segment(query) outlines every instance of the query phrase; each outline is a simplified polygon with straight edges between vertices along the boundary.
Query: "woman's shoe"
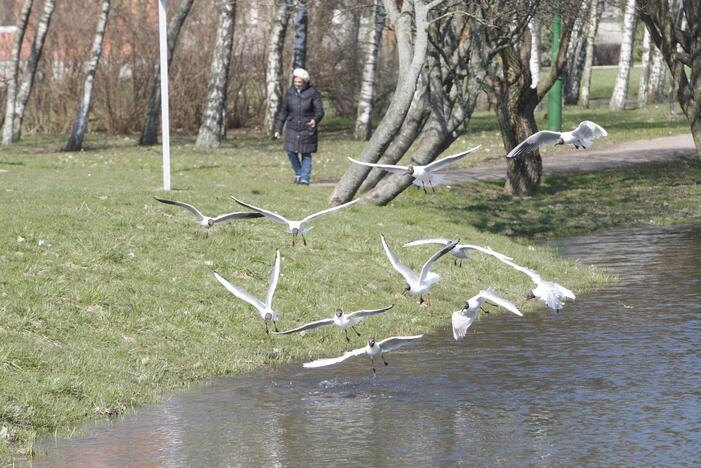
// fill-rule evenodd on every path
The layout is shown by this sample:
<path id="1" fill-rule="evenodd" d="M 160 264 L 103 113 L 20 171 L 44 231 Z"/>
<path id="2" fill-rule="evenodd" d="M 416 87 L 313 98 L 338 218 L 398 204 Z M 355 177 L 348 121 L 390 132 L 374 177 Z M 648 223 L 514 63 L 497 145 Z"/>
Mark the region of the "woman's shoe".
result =
<path id="1" fill-rule="evenodd" d="M 299 184 L 303 185 L 307 185 L 307 186 L 311 183 L 307 180 L 301 180 L 300 179 Z"/>
<path id="2" fill-rule="evenodd" d="M 293 179 L 293 184 L 300 184 L 301 178 L 300 176 L 295 176 L 294 181 Z"/>

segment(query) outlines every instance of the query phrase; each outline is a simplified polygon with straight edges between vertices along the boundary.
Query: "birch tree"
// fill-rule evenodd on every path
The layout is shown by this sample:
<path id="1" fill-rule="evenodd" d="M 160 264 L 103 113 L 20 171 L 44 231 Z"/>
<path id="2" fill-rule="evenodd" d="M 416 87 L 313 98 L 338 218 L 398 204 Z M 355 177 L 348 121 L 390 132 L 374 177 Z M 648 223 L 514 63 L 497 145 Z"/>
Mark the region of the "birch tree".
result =
<path id="1" fill-rule="evenodd" d="M 46 36 L 55 7 L 55 0 L 45 0 L 43 11 L 38 21 L 36 33 L 34 38 L 30 55 L 23 73 L 23 81 L 18 93 L 15 105 L 12 138 L 13 143 L 20 140 L 21 136 L 21 128 L 28 100 L 30 96 L 39 62 L 42 52 Z"/>
<path id="2" fill-rule="evenodd" d="M 583 39 L 587 36 L 588 16 L 590 5 L 590 0 L 582 0 L 577 15 L 570 37 L 567 59 L 567 64 L 565 70 L 563 84 L 564 103 L 568 105 L 576 104 L 579 98 L 580 86 L 585 57 L 586 51 L 585 42 Z"/>
<path id="3" fill-rule="evenodd" d="M 688 120 L 699 158 L 701 159 L 701 2 L 697 0 L 682 0 L 683 10 L 687 25 L 687 30 L 681 28 L 681 24 L 677 22 L 667 0 L 636 0 L 641 13 L 641 18 L 645 23 L 654 42 L 661 52 L 670 71 L 672 79 L 676 89 L 676 98 L 681 108 Z"/>
<path id="4" fill-rule="evenodd" d="M 293 57 L 292 64 L 293 68 L 305 68 L 306 63 L 307 41 L 307 27 L 308 23 L 307 12 L 307 0 L 297 0 L 295 19 L 295 32 L 293 42 Z"/>
<path id="5" fill-rule="evenodd" d="M 86 77 L 84 81 L 82 97 L 77 116 L 69 139 L 64 149 L 66 151 L 81 151 L 87 125 L 91 105 L 94 80 L 102 51 L 102 47 L 109 13 L 111 4 L 109 0 L 103 0 L 97 25 L 96 31 L 89 58 L 85 65 Z"/>
<path id="6" fill-rule="evenodd" d="M 635 31 L 637 23 L 636 0 L 626 0 L 623 28 L 623 35 L 620 52 L 618 68 L 618 73 L 611 99 L 609 105 L 610 111 L 622 111 L 626 103 L 628 87 L 633 60 L 633 50 Z"/>
<path id="7" fill-rule="evenodd" d="M 541 69 L 540 62 L 540 56 L 541 42 L 540 38 L 541 30 L 541 24 L 539 18 L 533 18 L 528 24 L 531 36 L 531 46 L 529 67 L 532 77 L 531 87 L 536 88 L 540 79 L 540 73 Z"/>
<path id="8" fill-rule="evenodd" d="M 3 145 L 8 145 L 12 143 L 13 129 L 17 91 L 17 87 L 22 45 L 33 3 L 33 0 L 25 0 L 17 22 L 10 57 L 10 71 L 6 89 L 6 107 L 2 141 Z"/>
<path id="9" fill-rule="evenodd" d="M 638 107 L 644 107 L 647 103 L 648 85 L 649 87 L 651 48 L 651 38 L 648 30 L 645 28 L 642 47 L 641 60 L 642 62 L 639 83 L 637 100 L 638 102 Z"/>
<path id="10" fill-rule="evenodd" d="M 368 32 L 365 47 L 365 61 L 363 71 L 354 135 L 356 140 L 368 140 L 372 132 L 372 120 L 375 92 L 375 85 L 379 50 L 386 14 L 384 8 L 380 0 L 374 0 L 370 15 L 370 22 L 373 26 L 368 28 Z"/>
<path id="11" fill-rule="evenodd" d="M 587 108 L 589 107 L 590 91 L 594 56 L 595 40 L 598 29 L 600 18 L 603 11 L 604 4 L 604 0 L 591 0 L 587 31 L 585 56 L 582 74 L 582 80 L 579 98 L 579 105 Z"/>
<path id="12" fill-rule="evenodd" d="M 653 43 L 652 52 L 650 74 L 648 80 L 647 100 L 648 104 L 660 102 L 663 100 L 664 92 L 664 86 L 666 81 L 667 69 L 664 58 L 661 51 Z"/>
<path id="13" fill-rule="evenodd" d="M 399 131 L 411 104 L 417 81 L 425 61 L 428 42 L 428 15 L 430 10 L 443 2 L 443 0 L 433 0 L 428 3 L 424 0 L 404 1 L 400 8 L 394 0 L 383 0 L 385 9 L 396 33 L 399 68 L 398 78 L 393 98 L 387 111 L 358 157 L 356 158 L 362 161 L 375 163 L 387 148 Z M 333 204 L 340 204 L 351 200 L 370 171 L 369 167 L 354 164 L 349 167 L 335 187 L 329 201 Z"/>
<path id="14" fill-rule="evenodd" d="M 282 86 L 283 78 L 282 74 L 284 41 L 289 21 L 290 12 L 292 7 L 292 0 L 276 0 L 276 4 L 268 46 L 266 72 L 266 105 L 263 128 L 266 135 L 273 136 L 275 121 L 281 105 L 282 99 Z"/>
<path id="15" fill-rule="evenodd" d="M 224 132 L 225 124 L 226 99 L 229 67 L 231 59 L 235 21 L 235 14 L 236 0 L 219 0 L 219 18 L 215 45 L 212 58 L 207 96 L 198 135 L 195 146 L 200 149 L 210 149 L 219 146 Z"/>
<path id="16" fill-rule="evenodd" d="M 154 145 L 158 143 L 157 137 L 160 112 L 161 97 L 160 92 L 160 62 L 156 67 L 152 86 L 149 98 L 148 109 L 143 129 L 139 141 L 139 145 Z M 171 64 L 175 47 L 183 25 L 191 10 L 194 0 L 182 0 L 169 22 L 167 33 L 167 64 L 169 69 Z"/>

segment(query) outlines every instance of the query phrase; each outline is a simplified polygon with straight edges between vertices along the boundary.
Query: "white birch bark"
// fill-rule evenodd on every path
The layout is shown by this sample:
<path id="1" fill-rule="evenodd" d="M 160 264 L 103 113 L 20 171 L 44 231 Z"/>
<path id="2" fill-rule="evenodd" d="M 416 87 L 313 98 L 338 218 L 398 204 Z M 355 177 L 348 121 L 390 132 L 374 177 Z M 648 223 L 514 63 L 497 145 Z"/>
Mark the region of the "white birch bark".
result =
<path id="1" fill-rule="evenodd" d="M 269 39 L 266 72 L 266 107 L 263 126 L 264 131 L 267 135 L 272 136 L 274 129 L 275 121 L 281 105 L 282 99 L 282 86 L 283 78 L 282 73 L 284 40 L 288 25 L 292 2 L 291 0 L 277 0 L 277 7 L 274 11 L 274 16 Z"/>
<path id="2" fill-rule="evenodd" d="M 232 51 L 234 29 L 236 0 L 220 0 L 219 19 L 215 45 L 210 70 L 210 76 L 208 86 L 208 91 L 201 123 L 195 146 L 200 149 L 209 149 L 217 147 L 220 143 L 223 133 L 228 78 L 228 74 Z"/>
<path id="3" fill-rule="evenodd" d="M 71 134 L 64 150 L 67 151 L 81 151 L 87 126 L 92 97 L 92 93 L 94 85 L 94 80 L 102 50 L 102 46 L 104 38 L 108 17 L 111 4 L 110 0 L 103 0 L 94 39 L 89 58 L 85 67 L 86 77 L 84 82 L 82 98 L 75 123 Z"/>
<path id="4" fill-rule="evenodd" d="M 617 78 L 609 105 L 610 111 L 622 111 L 625 107 L 627 96 L 627 91 L 630 78 L 630 72 L 632 67 L 634 36 L 637 23 L 637 14 L 635 0 L 627 0 L 624 15 L 623 36 L 620 53 Z"/>
<path id="5" fill-rule="evenodd" d="M 355 140 L 368 140 L 372 133 L 372 118 L 375 93 L 375 87 L 379 48 L 385 21 L 385 10 L 380 0 L 375 0 L 370 17 L 370 22 L 373 26 L 368 28 L 368 33 L 366 37 L 365 54 L 365 64 L 364 66 L 356 121 L 355 126 Z"/>
<path id="6" fill-rule="evenodd" d="M 638 103 L 638 107 L 643 107 L 647 104 L 648 84 L 650 75 L 651 41 L 651 37 L 648 29 L 645 28 L 642 47 L 642 53 L 641 60 L 642 60 L 640 76 L 637 99 Z"/>
<path id="7" fill-rule="evenodd" d="M 589 106 L 591 79 L 593 67 L 594 50 L 595 44 L 595 39 L 598 29 L 600 18 L 603 11 L 603 0 L 591 0 L 586 41 L 585 60 L 582 75 L 582 80 L 579 99 L 579 105 L 588 108 Z"/>
<path id="8" fill-rule="evenodd" d="M 2 145 L 8 145 L 12 143 L 13 127 L 17 94 L 17 86 L 21 53 L 21 48 L 33 2 L 33 0 L 26 0 L 20 12 L 19 18 L 16 27 L 10 58 L 11 67 L 6 90 L 6 105 L 5 118 L 3 128 Z"/>
<path id="9" fill-rule="evenodd" d="M 664 62 L 664 58 L 660 50 L 655 45 L 652 52 L 650 73 L 648 81 L 647 100 L 648 104 L 659 102 L 663 99 L 664 91 L 664 86 L 666 79 L 666 74 L 667 68 Z"/>
<path id="10" fill-rule="evenodd" d="M 528 26 L 531 34 L 531 46 L 529 66 L 532 78 L 531 88 L 536 88 L 540 79 L 540 58 L 541 40 L 540 42 L 541 24 L 538 18 L 533 18 Z"/>
<path id="11" fill-rule="evenodd" d="M 157 130 L 159 121 L 160 113 L 161 96 L 160 91 L 160 63 L 156 65 L 153 83 L 150 94 L 148 108 L 144 125 L 139 142 L 140 145 L 154 145 L 158 143 L 157 134 Z M 170 21 L 169 21 L 167 33 L 167 63 L 169 68 L 172 61 L 174 51 L 180 32 L 185 21 L 191 10 L 194 0 L 182 0 Z"/>
<path id="12" fill-rule="evenodd" d="M 583 38 L 587 35 L 588 19 L 588 14 L 590 6 L 589 0 L 582 0 L 580 6 L 570 37 L 567 56 L 567 63 L 564 75 L 564 103 L 568 105 L 576 104 L 578 100 L 581 79 L 585 56 L 585 50 Z"/>
<path id="13" fill-rule="evenodd" d="M 42 52 L 46 36 L 55 7 L 55 0 L 45 0 L 42 14 L 37 25 L 37 31 L 32 45 L 31 54 L 24 71 L 23 76 L 23 81 L 17 96 L 14 116 L 12 140 L 14 142 L 18 141 L 21 137 L 21 128 L 26 108 L 31 92 L 38 65 Z"/>
<path id="14" fill-rule="evenodd" d="M 293 51 L 292 68 L 305 68 L 306 62 L 307 36 L 307 0 L 297 0 L 295 19 L 295 32 L 293 40 Z"/>

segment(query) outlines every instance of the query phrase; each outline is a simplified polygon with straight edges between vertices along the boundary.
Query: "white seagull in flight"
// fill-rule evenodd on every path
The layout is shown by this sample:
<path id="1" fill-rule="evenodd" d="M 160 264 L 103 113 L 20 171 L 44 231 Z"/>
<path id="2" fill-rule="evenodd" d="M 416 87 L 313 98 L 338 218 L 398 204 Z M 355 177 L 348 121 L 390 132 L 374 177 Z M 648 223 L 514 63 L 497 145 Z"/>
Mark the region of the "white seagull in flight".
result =
<path id="1" fill-rule="evenodd" d="M 467 330 L 476 319 L 480 310 L 489 313 L 487 310 L 482 308 L 483 304 L 487 301 L 495 305 L 503 307 L 517 315 L 522 317 L 522 314 L 516 306 L 511 302 L 502 298 L 489 290 L 482 290 L 476 295 L 468 299 L 461 310 L 452 313 L 452 325 L 453 335 L 455 340 L 460 340 L 465 337 Z"/>
<path id="2" fill-rule="evenodd" d="M 424 335 L 418 335 L 414 336 L 392 337 L 376 342 L 374 338 L 370 338 L 366 346 L 346 352 L 341 357 L 320 359 L 303 364 L 303 368 L 314 368 L 327 366 L 339 363 L 351 357 L 367 354 L 371 359 L 373 374 L 376 375 L 376 371 L 374 363 L 374 358 L 379 354 L 382 359 L 385 366 L 389 365 L 384 357 L 384 353 L 394 350 L 412 341 L 422 337 Z"/>
<path id="3" fill-rule="evenodd" d="M 529 137 L 514 148 L 507 154 L 506 158 L 514 158 L 528 152 L 534 151 L 543 145 L 571 145 L 578 149 L 585 149 L 589 147 L 593 144 L 593 140 L 598 137 L 607 137 L 607 131 L 594 122 L 588 121 L 582 121 L 576 129 L 570 132 L 557 132 L 545 130 L 537 132 Z"/>
<path id="4" fill-rule="evenodd" d="M 557 283 L 545 280 L 536 272 L 526 267 L 520 266 L 509 260 L 499 259 L 504 263 L 519 271 L 528 275 L 536 286 L 527 296 L 522 303 L 535 298 L 539 299 L 550 308 L 558 312 L 564 307 L 564 299 L 567 298 L 574 300 L 576 298 L 574 293 L 567 288 Z"/>
<path id="5" fill-rule="evenodd" d="M 358 336 L 362 335 L 355 329 L 355 325 L 359 323 L 363 318 L 382 313 L 391 309 L 395 304 L 391 305 L 380 309 L 366 310 L 360 310 L 346 314 L 342 309 L 338 308 L 332 318 L 317 321 L 305 324 L 293 329 L 281 332 L 275 332 L 274 334 L 284 335 L 313 329 L 329 325 L 335 325 L 344 330 L 346 341 L 351 342 L 346 329 L 351 328 Z"/>
<path id="6" fill-rule="evenodd" d="M 438 274 L 429 271 L 431 267 L 439 258 L 452 250 L 459 241 L 452 241 L 447 245 L 437 252 L 425 263 L 418 276 L 409 268 L 401 262 L 389 248 L 383 235 L 381 235 L 381 241 L 388 259 L 394 268 L 403 276 L 406 281 L 404 292 L 408 292 L 413 295 L 418 295 L 420 304 L 424 303 L 423 295 L 428 295 L 426 303 L 428 307 L 431 305 L 430 294 L 429 292 L 432 285 L 439 281 L 440 277 Z"/>
<path id="7" fill-rule="evenodd" d="M 410 175 L 414 178 L 413 184 L 424 189 L 425 193 L 427 183 L 435 193 L 435 186 L 441 183 L 445 176 L 441 174 L 435 174 L 434 172 L 444 168 L 470 154 L 478 150 L 482 145 L 476 147 L 435 161 L 426 165 L 412 165 L 406 166 L 370 163 L 356 160 L 350 157 L 347 158 L 354 163 L 370 167 L 379 168 L 392 173 L 406 175 Z"/>
<path id="8" fill-rule="evenodd" d="M 468 252 L 472 250 L 481 252 L 488 255 L 491 255 L 497 258 L 511 260 L 512 258 L 497 252 L 488 247 L 482 247 L 474 245 L 457 243 L 449 253 L 455 257 L 454 264 L 458 265 L 457 260 L 460 259 L 460 267 L 462 264 L 462 260 L 468 258 Z M 448 245 L 451 241 L 449 239 L 441 238 L 426 238 L 408 242 L 403 245 L 405 247 L 411 247 L 419 245 L 432 244 Z"/>
<path id="9" fill-rule="evenodd" d="M 304 225 L 313 221 L 323 216 L 358 202 L 361 199 L 357 199 L 347 203 L 326 209 L 308 216 L 301 220 L 290 220 L 276 213 L 250 205 L 233 197 L 230 197 L 237 203 L 277 222 L 288 226 L 288 232 L 292 234 L 292 245 L 295 246 L 295 239 L 297 235 L 301 235 L 304 245 L 307 245 L 304 236 L 305 233 L 314 228 Z"/>
<path id="10" fill-rule="evenodd" d="M 224 214 L 214 217 L 205 216 L 205 215 L 192 205 L 178 201 L 159 198 L 154 196 L 154 199 L 162 203 L 182 207 L 194 214 L 199 225 L 207 230 L 216 224 L 222 224 L 227 223 L 235 219 L 243 219 L 258 218 L 263 216 L 262 214 L 255 212 L 235 212 Z M 205 235 L 209 232 L 205 231 Z"/>
<path id="11" fill-rule="evenodd" d="M 265 323 L 266 329 L 266 333 L 269 333 L 268 324 L 272 321 L 275 331 L 278 331 L 275 323 L 278 319 L 278 313 L 272 309 L 272 304 L 273 298 L 277 285 L 280 273 L 280 251 L 277 249 L 271 275 L 265 303 L 263 303 L 254 296 L 242 288 L 233 284 L 224 278 L 219 273 L 214 272 L 215 278 L 228 290 L 238 298 L 248 303 L 256 308 Z"/>

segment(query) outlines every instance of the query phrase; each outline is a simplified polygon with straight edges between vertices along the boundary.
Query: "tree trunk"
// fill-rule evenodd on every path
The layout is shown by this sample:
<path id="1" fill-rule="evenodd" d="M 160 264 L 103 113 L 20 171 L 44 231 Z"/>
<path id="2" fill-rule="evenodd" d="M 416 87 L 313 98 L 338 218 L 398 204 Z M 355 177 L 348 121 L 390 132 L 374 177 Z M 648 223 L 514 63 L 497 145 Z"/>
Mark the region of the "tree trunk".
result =
<path id="1" fill-rule="evenodd" d="M 277 0 L 277 6 L 274 17 L 269 39 L 266 72 L 266 106 L 263 127 L 264 133 L 269 136 L 273 135 L 275 123 L 282 101 L 282 76 L 284 40 L 288 25 L 292 4 L 292 0 Z"/>
<path id="2" fill-rule="evenodd" d="M 99 17 L 95 36 L 91 50 L 89 59 L 86 65 L 86 77 L 84 82 L 82 99 L 74 125 L 72 132 L 64 149 L 66 151 L 81 151 L 87 126 L 92 97 L 92 92 L 94 84 L 94 79 L 100 59 L 102 48 L 110 7 L 110 0 L 103 0 Z"/>
<path id="3" fill-rule="evenodd" d="M 386 10 L 389 14 L 396 33 L 400 68 L 400 72 L 393 98 L 384 117 L 358 157 L 362 161 L 375 163 L 387 148 L 400 129 L 413 99 L 417 81 L 425 60 L 428 42 L 427 30 L 428 26 L 427 16 L 430 9 L 441 2 L 436 0 L 426 4 L 421 0 L 403 2 L 401 15 L 394 0 L 384 0 Z M 341 204 L 351 200 L 370 171 L 370 167 L 352 164 L 336 186 L 329 200 L 333 204 Z M 414 10 L 414 23 L 410 14 Z M 416 35 L 411 37 L 414 30 Z M 410 63 L 406 62 L 410 56 Z"/>
<path id="4" fill-rule="evenodd" d="M 372 119 L 375 90 L 375 82 L 379 50 L 386 13 L 380 0 L 375 0 L 370 17 L 373 28 L 368 28 L 369 30 L 365 47 L 366 58 L 363 73 L 355 127 L 355 139 L 365 141 L 369 139 L 372 133 Z"/>
<path id="5" fill-rule="evenodd" d="M 531 45 L 529 66 L 532 79 L 531 88 L 536 88 L 540 79 L 540 72 L 541 68 L 540 63 L 540 56 L 541 42 L 540 38 L 541 30 L 541 24 L 538 18 L 533 18 L 529 23 L 529 28 L 531 36 Z"/>
<path id="6" fill-rule="evenodd" d="M 12 142 L 17 142 L 21 137 L 21 128 L 26 108 L 31 92 L 38 65 L 42 52 L 46 36 L 54 10 L 55 4 L 55 0 L 45 0 L 43 12 L 39 20 L 35 37 L 32 46 L 31 54 L 26 66 L 24 74 L 24 80 L 20 88 L 18 93 L 14 115 Z"/>
<path id="7" fill-rule="evenodd" d="M 208 91 L 201 123 L 196 143 L 197 149 L 209 149 L 218 147 L 221 141 L 223 133 L 223 128 L 226 124 L 225 119 L 225 113 L 228 75 L 232 51 L 235 20 L 236 0 L 220 0 L 219 18 L 216 43 L 214 48 L 210 70 L 210 76 L 208 84 Z"/>
<path id="8" fill-rule="evenodd" d="M 648 80 L 647 99 L 647 104 L 653 104 L 661 101 L 664 90 L 664 85 L 666 81 L 666 66 L 661 52 L 657 47 L 653 45 L 652 51 L 650 76 Z"/>
<path id="9" fill-rule="evenodd" d="M 13 141 L 13 127 L 15 116 L 15 110 L 17 95 L 17 87 L 22 44 L 26 30 L 29 17 L 34 0 L 26 0 L 21 10 L 13 40 L 13 44 L 10 56 L 10 71 L 6 89 L 6 109 L 3 130 L 2 145 L 10 145 Z"/>
<path id="10" fill-rule="evenodd" d="M 645 27 L 642 49 L 642 54 L 641 58 L 642 62 L 639 84 L 637 102 L 638 100 L 638 107 L 645 107 L 647 103 L 647 97 L 650 73 L 651 39 L 649 31 Z"/>
<path id="11" fill-rule="evenodd" d="M 598 29 L 599 22 L 603 9 L 603 0 L 591 0 L 586 41 L 586 46 L 585 57 L 582 75 L 582 82 L 579 100 L 579 104 L 585 108 L 589 108 L 591 80 L 593 65 L 595 39 Z"/>
<path id="12" fill-rule="evenodd" d="M 293 68 L 305 68 L 306 62 L 307 36 L 307 0 L 297 0 L 295 20 L 295 32 L 293 42 L 293 57 L 292 64 Z"/>
<path id="13" fill-rule="evenodd" d="M 148 109 L 143 129 L 139 141 L 139 145 L 149 146 L 157 144 L 158 140 L 157 136 L 160 113 L 160 64 L 157 64 L 155 72 L 154 79 L 149 98 Z M 167 61 L 169 69 L 172 61 L 174 50 L 182 27 L 192 7 L 194 0 L 182 0 L 170 21 L 169 20 L 167 35 Z"/>
<path id="14" fill-rule="evenodd" d="M 569 43 L 567 64 L 564 75 L 564 103 L 567 105 L 574 105 L 578 102 L 580 86 L 586 51 L 584 38 L 587 36 L 588 14 L 590 6 L 589 0 L 582 0 L 573 29 Z"/>
<path id="15" fill-rule="evenodd" d="M 635 31 L 637 23 L 637 14 L 635 0 L 626 0 L 626 6 L 624 16 L 623 36 L 620 53 L 618 69 L 618 73 L 613 92 L 609 105 L 610 111 L 622 111 L 625 107 L 628 87 L 633 60 L 633 50 Z"/>

